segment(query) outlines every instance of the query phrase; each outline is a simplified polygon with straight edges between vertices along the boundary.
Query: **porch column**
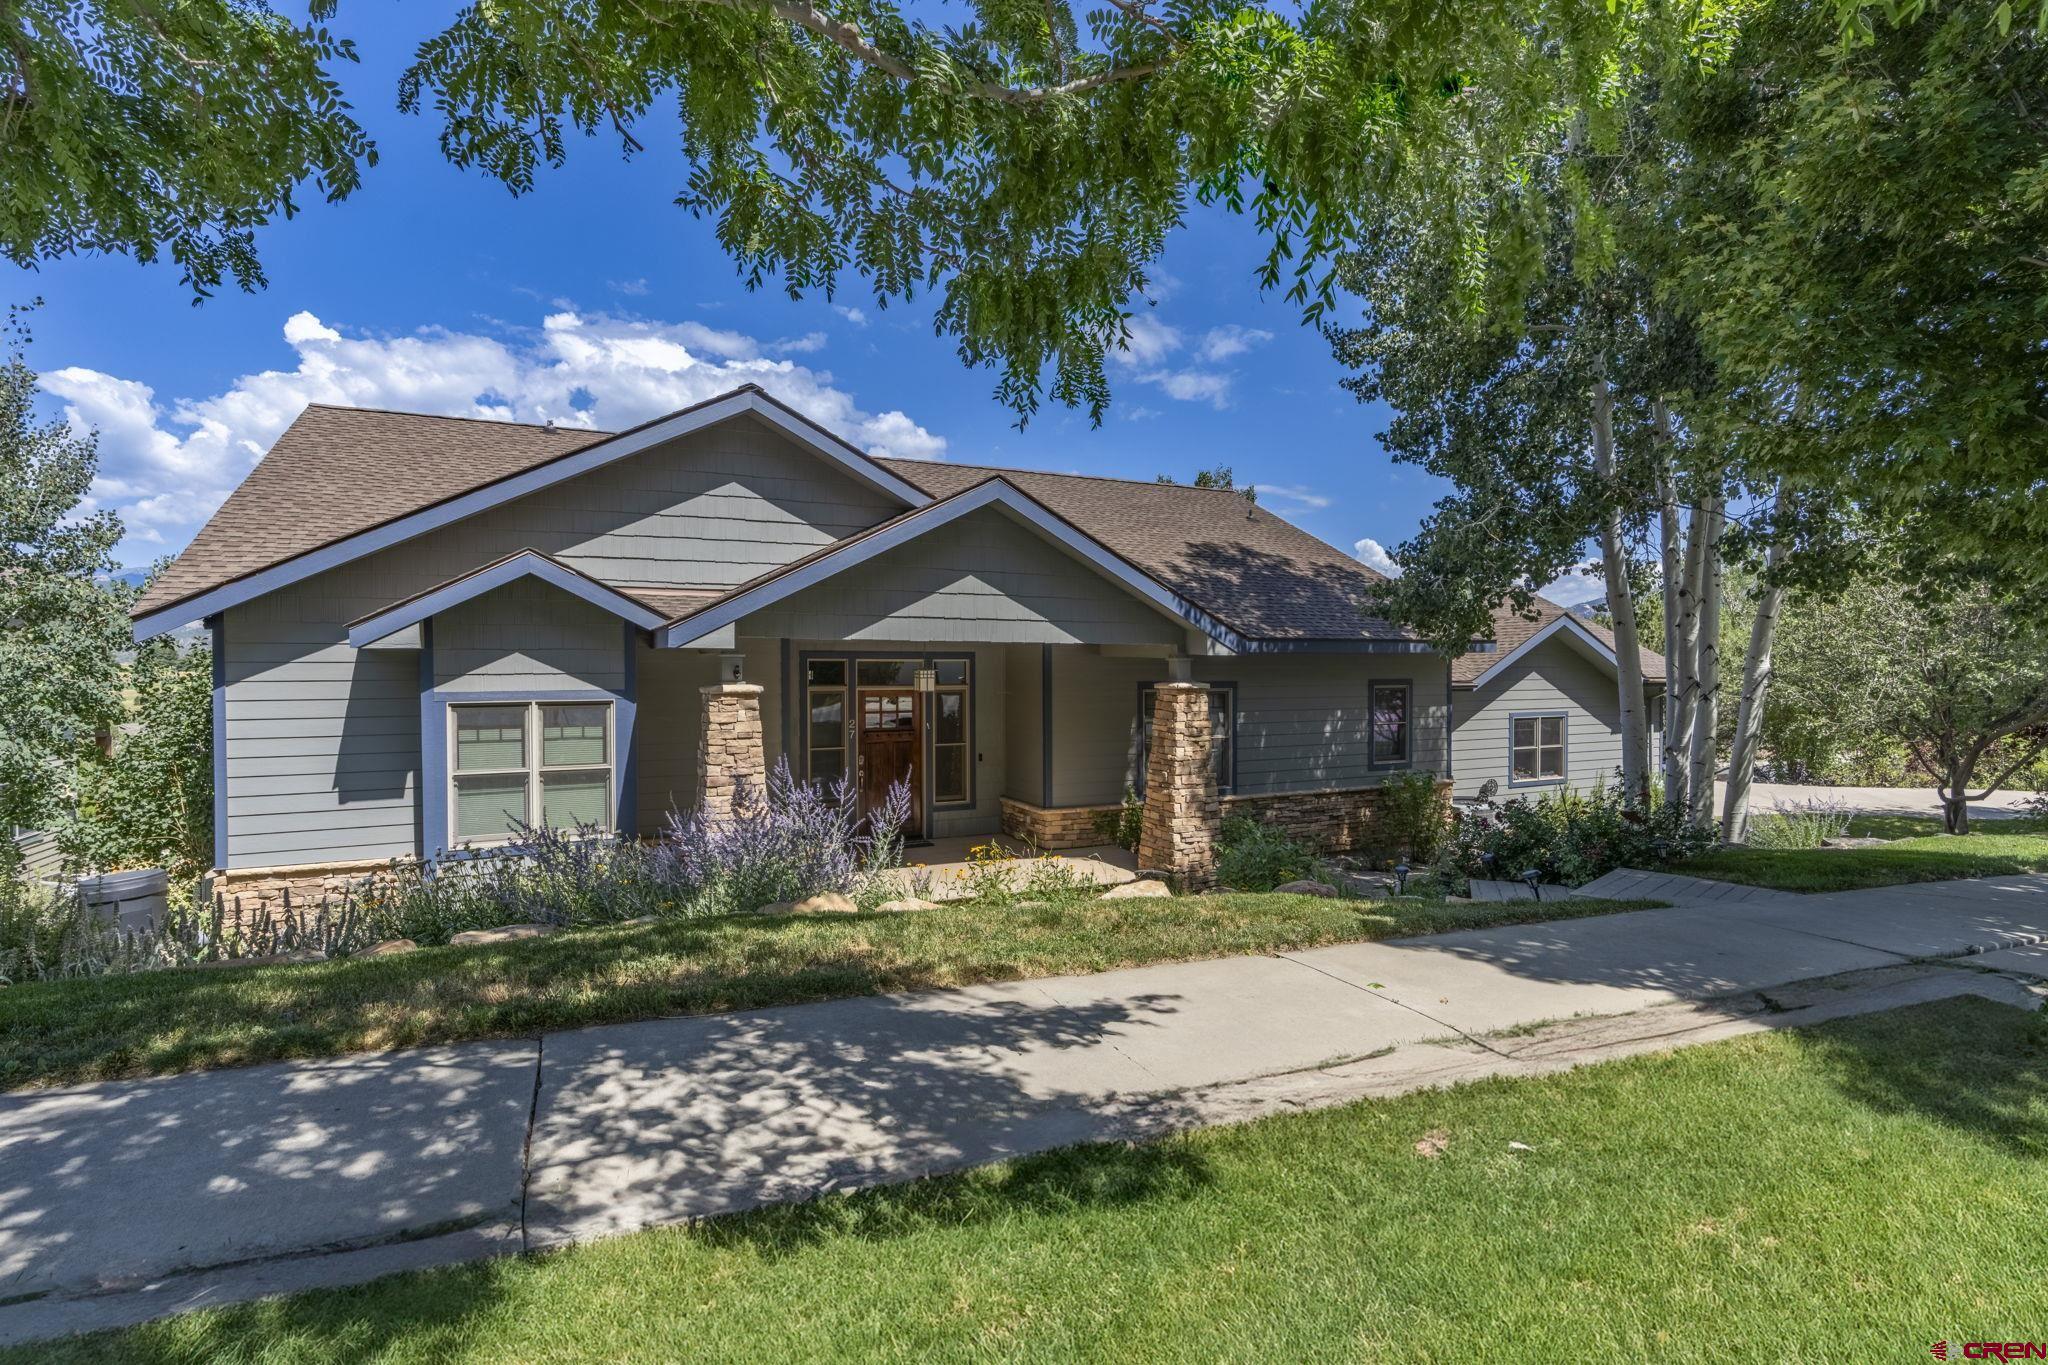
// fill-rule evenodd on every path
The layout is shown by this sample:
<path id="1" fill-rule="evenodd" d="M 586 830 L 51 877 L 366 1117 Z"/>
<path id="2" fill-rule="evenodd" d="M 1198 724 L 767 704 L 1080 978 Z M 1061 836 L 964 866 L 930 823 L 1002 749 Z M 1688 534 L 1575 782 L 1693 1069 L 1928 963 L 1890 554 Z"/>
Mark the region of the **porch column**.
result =
<path id="1" fill-rule="evenodd" d="M 762 685 L 731 681 L 701 688 L 701 737 L 699 749 L 699 804 L 717 821 L 731 818 L 738 788 L 744 783 L 758 798 L 765 789 L 765 763 L 761 711 Z"/>
<path id="2" fill-rule="evenodd" d="M 1210 763 L 1210 699 L 1207 684 L 1179 681 L 1160 683 L 1155 690 L 1154 716 L 1138 854 L 1139 866 L 1168 873 L 1184 890 L 1206 888 L 1213 879 L 1213 845 L 1220 818 L 1220 804 Z"/>

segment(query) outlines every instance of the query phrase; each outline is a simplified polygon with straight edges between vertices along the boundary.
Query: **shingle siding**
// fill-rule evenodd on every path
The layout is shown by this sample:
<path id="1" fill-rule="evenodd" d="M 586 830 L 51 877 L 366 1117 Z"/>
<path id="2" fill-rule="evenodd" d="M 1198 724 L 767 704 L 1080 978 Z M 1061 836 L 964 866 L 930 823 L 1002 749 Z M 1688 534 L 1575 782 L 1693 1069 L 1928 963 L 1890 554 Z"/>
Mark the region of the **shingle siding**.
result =
<path id="1" fill-rule="evenodd" d="M 974 512 L 741 620 L 736 628 L 742 636 L 843 639 L 861 644 L 906 641 L 1076 644 L 1180 642 L 1186 629 L 995 508 Z"/>

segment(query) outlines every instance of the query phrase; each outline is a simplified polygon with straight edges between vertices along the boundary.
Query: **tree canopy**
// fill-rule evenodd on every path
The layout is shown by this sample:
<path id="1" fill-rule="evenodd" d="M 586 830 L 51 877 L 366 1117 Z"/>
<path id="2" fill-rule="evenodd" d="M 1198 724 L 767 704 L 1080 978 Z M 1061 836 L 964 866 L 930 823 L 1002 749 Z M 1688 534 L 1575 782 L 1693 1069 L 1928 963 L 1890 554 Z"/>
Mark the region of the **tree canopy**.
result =
<path id="1" fill-rule="evenodd" d="M 0 835 L 11 835 L 11 827 L 35 828 L 59 814 L 72 758 L 98 725 L 110 722 L 121 708 L 116 653 L 128 640 L 124 595 L 109 581 L 121 525 L 111 512 L 80 513 L 97 464 L 95 438 L 74 434 L 64 421 L 40 422 L 35 413 L 37 385 L 23 353 L 28 339 L 16 316 L 10 322 L 10 354 L 0 369 L 0 716 Z M 0 838 L 0 878 L 11 872 L 16 852 L 11 838 Z"/>
<path id="2" fill-rule="evenodd" d="M 81 252 L 125 253 L 147 262 L 167 253 L 200 296 L 230 278 L 246 289 L 263 284 L 254 230 L 296 210 L 295 193 L 308 181 L 331 200 L 351 194 L 376 151 L 350 115 L 330 68 L 354 58 L 353 45 L 317 24 L 292 24 L 259 0 L 185 0 L 165 5 L 114 0 L 12 0 L 0 10 L 0 251 L 20 266 Z"/>

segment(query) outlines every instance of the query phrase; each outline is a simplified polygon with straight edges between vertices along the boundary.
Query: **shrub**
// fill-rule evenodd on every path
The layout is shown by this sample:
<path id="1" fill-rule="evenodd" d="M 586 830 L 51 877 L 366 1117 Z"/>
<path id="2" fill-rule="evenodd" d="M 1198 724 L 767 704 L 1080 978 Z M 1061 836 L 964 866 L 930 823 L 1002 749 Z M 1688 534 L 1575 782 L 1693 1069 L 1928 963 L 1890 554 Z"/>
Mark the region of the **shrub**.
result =
<path id="1" fill-rule="evenodd" d="M 1378 824 L 1388 847 L 1411 864 L 1425 864 L 1433 858 L 1449 820 L 1448 800 L 1434 772 L 1410 772 L 1389 775 L 1383 782 L 1378 797 Z"/>
<path id="2" fill-rule="evenodd" d="M 1131 786 L 1126 785 L 1120 805 L 1115 810 L 1098 815 L 1094 823 L 1098 839 L 1134 853 L 1141 839 L 1144 805 Z"/>
<path id="3" fill-rule="evenodd" d="M 1683 807 L 1654 803 L 1648 808 L 1626 801 L 1620 792 L 1603 786 L 1588 794 L 1565 791 L 1546 794 L 1533 802 L 1521 797 L 1502 804 L 1486 802 L 1460 809 L 1434 863 L 1438 881 L 1453 888 L 1476 876 L 1516 880 L 1532 869 L 1540 879 L 1576 887 L 1620 866 L 1654 866 L 1702 853 L 1716 842 L 1713 830 L 1689 824 Z"/>
<path id="4" fill-rule="evenodd" d="M 1231 815 L 1222 822 L 1216 848 L 1216 876 L 1219 884 L 1246 891 L 1269 891 L 1278 885 L 1297 880 L 1326 880 L 1326 867 L 1314 848 L 1281 830 L 1243 815 Z"/>
<path id="5" fill-rule="evenodd" d="M 1801 802 L 1776 801 L 1772 814 L 1751 819 L 1747 842 L 1754 847 L 1772 849 L 1812 849 L 1821 847 L 1825 839 L 1843 837 L 1849 829 L 1851 817 L 1847 807 L 1839 802 L 1816 798 Z"/>

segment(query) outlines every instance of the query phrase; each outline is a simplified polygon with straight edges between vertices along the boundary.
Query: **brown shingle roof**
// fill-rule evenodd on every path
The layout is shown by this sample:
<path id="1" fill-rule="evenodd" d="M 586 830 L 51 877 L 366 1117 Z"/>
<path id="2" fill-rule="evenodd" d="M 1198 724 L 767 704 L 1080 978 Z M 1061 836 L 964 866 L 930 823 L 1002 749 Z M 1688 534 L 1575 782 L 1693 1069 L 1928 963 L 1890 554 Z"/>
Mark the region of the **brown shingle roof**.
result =
<path id="1" fill-rule="evenodd" d="M 1249 637 L 1276 639 L 1416 639 L 1412 632 L 1361 612 L 1357 604 L 1380 574 L 1233 491 L 962 464 L 882 459 L 881 465 L 935 496 L 949 496 L 993 476 L 1004 478 L 1069 522 L 1178 593 Z"/>
<path id="2" fill-rule="evenodd" d="M 1454 686 L 1467 686 L 1507 654 L 1560 617 L 1573 614 L 1567 608 L 1538 596 L 1534 603 L 1537 614 L 1534 619 L 1522 616 L 1504 602 L 1493 615 L 1493 636 L 1497 649 L 1491 652 L 1468 652 L 1453 662 L 1451 671 Z M 1662 656 L 1644 648 L 1640 651 L 1645 681 L 1662 683 L 1665 675 Z M 1583 616 L 1574 616 L 1577 623 L 1612 650 L 1614 646 L 1612 633 L 1608 628 Z"/>
<path id="3" fill-rule="evenodd" d="M 605 433 L 477 419 L 441 417 L 315 404 L 303 411 L 132 610 L 139 617 L 554 458 L 600 439 Z"/>
<path id="4" fill-rule="evenodd" d="M 138 618 L 361 532 L 567 455 L 612 433 L 314 405 L 297 419 L 133 609 Z M 1354 605 L 1378 575 L 1346 554 L 1228 491 L 967 465 L 886 459 L 876 463 L 937 498 L 999 474 L 1119 555 L 1249 637 L 1286 639 L 1414 639 L 1405 629 L 1362 615 Z M 706 599 L 660 604 L 681 614 Z"/>

